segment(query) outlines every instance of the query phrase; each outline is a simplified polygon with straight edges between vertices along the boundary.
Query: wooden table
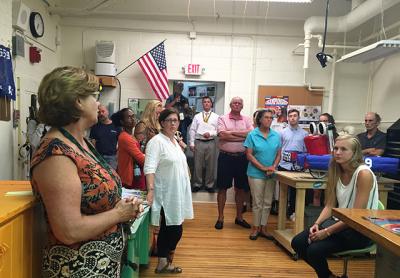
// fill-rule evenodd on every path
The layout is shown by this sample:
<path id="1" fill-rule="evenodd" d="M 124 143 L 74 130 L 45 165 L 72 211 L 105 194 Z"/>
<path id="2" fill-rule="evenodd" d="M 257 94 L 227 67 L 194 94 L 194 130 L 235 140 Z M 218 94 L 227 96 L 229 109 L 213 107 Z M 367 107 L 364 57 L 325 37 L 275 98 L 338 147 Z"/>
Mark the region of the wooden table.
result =
<path id="1" fill-rule="evenodd" d="M 286 249 L 293 255 L 296 260 L 297 257 L 290 245 L 292 238 L 299 233 L 304 230 L 304 221 L 305 199 L 306 189 L 326 189 L 326 178 L 319 179 L 313 178 L 309 173 L 301 172 L 278 171 L 276 174 L 276 178 L 280 183 L 279 203 L 278 222 L 278 227 L 273 233 L 274 238 Z M 288 185 L 296 189 L 296 200 L 295 209 L 296 215 L 293 229 L 286 229 L 286 209 L 288 190 Z M 381 177 L 378 180 L 379 198 L 386 208 L 388 192 L 393 190 L 393 184 L 400 183 L 400 181 Z"/>
<path id="2" fill-rule="evenodd" d="M 356 209 L 343 209 L 333 208 L 333 215 L 341 220 L 354 229 L 376 242 L 377 246 L 377 251 L 375 271 L 375 277 L 391 278 L 392 277 L 400 278 L 400 235 L 397 235 L 365 219 L 365 217 L 390 218 L 396 218 L 400 219 L 400 210 L 378 210 Z"/>

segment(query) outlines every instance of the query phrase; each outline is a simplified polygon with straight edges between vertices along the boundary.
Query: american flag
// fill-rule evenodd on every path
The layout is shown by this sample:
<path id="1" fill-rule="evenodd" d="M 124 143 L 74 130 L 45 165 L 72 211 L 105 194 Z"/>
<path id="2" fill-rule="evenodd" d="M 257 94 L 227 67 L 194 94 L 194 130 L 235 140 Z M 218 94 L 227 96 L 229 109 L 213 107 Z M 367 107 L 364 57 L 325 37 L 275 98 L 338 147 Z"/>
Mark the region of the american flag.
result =
<path id="1" fill-rule="evenodd" d="M 164 41 L 139 59 L 138 61 L 141 68 L 152 88 L 155 94 L 160 101 L 162 101 L 169 97 L 169 93 L 168 80 L 166 62 L 164 45 Z"/>

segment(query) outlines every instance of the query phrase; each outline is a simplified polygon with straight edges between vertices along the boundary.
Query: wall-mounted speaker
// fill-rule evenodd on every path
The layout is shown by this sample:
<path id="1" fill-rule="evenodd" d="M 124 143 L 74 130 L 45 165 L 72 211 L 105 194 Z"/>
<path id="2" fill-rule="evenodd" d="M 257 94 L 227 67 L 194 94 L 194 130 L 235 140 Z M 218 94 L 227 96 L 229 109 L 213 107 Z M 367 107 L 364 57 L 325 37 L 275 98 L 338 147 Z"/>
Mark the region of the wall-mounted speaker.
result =
<path id="1" fill-rule="evenodd" d="M 16 33 L 15 36 L 12 37 L 12 52 L 14 56 L 18 56 L 25 57 L 25 44 L 24 37 Z"/>
<path id="2" fill-rule="evenodd" d="M 20 1 L 13 1 L 12 4 L 12 26 L 17 29 L 24 31 L 28 29 L 29 25 L 29 17 L 31 12 L 30 8 Z"/>

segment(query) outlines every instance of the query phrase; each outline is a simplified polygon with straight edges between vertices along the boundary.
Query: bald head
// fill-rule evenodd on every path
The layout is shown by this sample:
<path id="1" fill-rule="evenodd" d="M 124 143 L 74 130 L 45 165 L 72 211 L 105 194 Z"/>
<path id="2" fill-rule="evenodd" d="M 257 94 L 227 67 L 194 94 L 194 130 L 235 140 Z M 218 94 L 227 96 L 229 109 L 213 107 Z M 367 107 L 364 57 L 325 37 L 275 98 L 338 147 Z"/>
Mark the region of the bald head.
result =
<path id="1" fill-rule="evenodd" d="M 243 104 L 243 99 L 240 97 L 233 97 L 230 102 L 230 105 L 235 102 L 241 102 L 242 106 Z"/>
<path id="2" fill-rule="evenodd" d="M 233 97 L 230 103 L 231 113 L 236 114 L 240 114 L 240 113 L 243 108 L 243 99 L 239 97 Z"/>
<path id="3" fill-rule="evenodd" d="M 380 115 L 374 112 L 367 112 L 365 116 L 365 126 L 367 130 L 367 131 L 372 132 L 376 131 L 381 121 L 381 119 Z"/>

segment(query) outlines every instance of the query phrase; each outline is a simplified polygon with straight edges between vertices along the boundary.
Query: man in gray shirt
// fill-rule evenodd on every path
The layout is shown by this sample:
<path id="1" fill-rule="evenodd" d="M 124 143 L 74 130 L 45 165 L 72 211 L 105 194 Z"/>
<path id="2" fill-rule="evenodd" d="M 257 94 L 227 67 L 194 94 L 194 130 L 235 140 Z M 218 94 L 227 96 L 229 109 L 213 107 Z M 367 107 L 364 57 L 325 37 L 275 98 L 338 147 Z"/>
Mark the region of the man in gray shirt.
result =
<path id="1" fill-rule="evenodd" d="M 378 128 L 381 121 L 380 115 L 374 112 L 368 112 L 365 116 L 365 122 L 366 132 L 358 134 L 357 137 L 360 142 L 362 147 L 362 151 L 363 155 L 370 156 L 379 156 L 383 154 L 386 146 L 386 133 L 381 132 Z"/>

